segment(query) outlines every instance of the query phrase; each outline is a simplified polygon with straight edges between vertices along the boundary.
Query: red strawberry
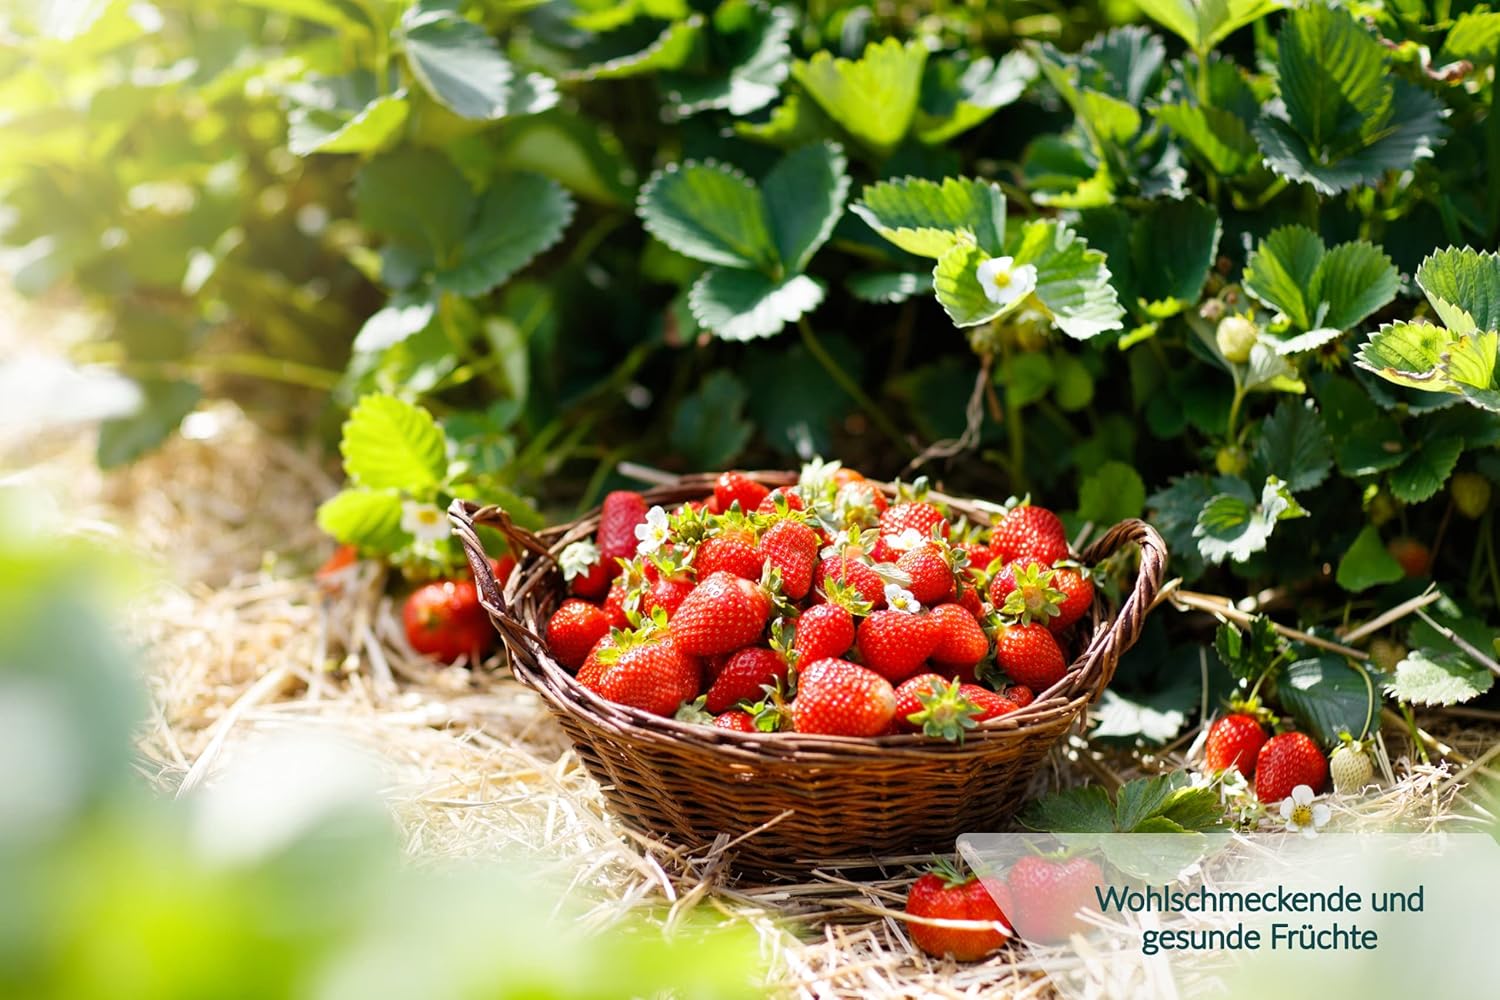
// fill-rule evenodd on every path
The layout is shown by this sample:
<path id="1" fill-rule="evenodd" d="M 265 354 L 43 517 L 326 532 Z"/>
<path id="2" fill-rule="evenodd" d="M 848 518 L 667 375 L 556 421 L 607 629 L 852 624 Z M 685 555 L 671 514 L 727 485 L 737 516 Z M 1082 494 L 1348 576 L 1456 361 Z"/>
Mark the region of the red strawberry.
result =
<path id="1" fill-rule="evenodd" d="M 1023 558 L 1033 560 L 1046 566 L 1068 558 L 1068 543 L 1063 525 L 1054 513 L 1038 506 L 1024 504 L 1011 509 L 992 531 L 991 546 L 998 556 L 1008 562 Z"/>
<path id="2" fill-rule="evenodd" d="M 598 607 L 580 599 L 570 598 L 562 603 L 549 619 L 546 632 L 547 645 L 555 658 L 567 668 L 576 669 L 584 662 L 590 652 L 609 631 L 609 617 Z"/>
<path id="3" fill-rule="evenodd" d="M 800 495 L 792 489 L 785 487 L 778 487 L 770 492 L 755 508 L 757 512 L 764 514 L 777 514 L 779 504 L 784 503 L 789 511 L 800 511 L 805 509 L 803 501 Z"/>
<path id="4" fill-rule="evenodd" d="M 821 659 L 843 656 L 854 643 L 856 632 L 853 618 L 847 610 L 837 604 L 820 604 L 808 608 L 796 619 L 793 649 L 798 664 L 808 664 Z"/>
<path id="5" fill-rule="evenodd" d="M 338 594 L 343 588 L 344 582 L 351 578 L 354 571 L 350 568 L 359 561 L 359 553 L 355 546 L 341 543 L 315 572 L 315 580 L 322 589 L 332 594 Z"/>
<path id="6" fill-rule="evenodd" d="M 739 502 L 740 510 L 747 513 L 756 510 L 761 502 L 769 495 L 770 491 L 767 487 L 750 479 L 742 473 L 733 471 L 722 473 L 715 482 L 714 495 L 720 513 L 729 511 L 733 503 Z"/>
<path id="7" fill-rule="evenodd" d="M 479 601 L 475 584 L 468 580 L 446 580 L 427 584 L 414 591 L 406 600 L 403 607 L 403 618 L 407 639 L 415 651 L 450 664 L 466 654 L 477 661 L 493 647 L 496 633 Z"/>
<path id="8" fill-rule="evenodd" d="M 916 501 L 896 504 L 881 514 L 879 521 L 880 535 L 887 538 L 897 538 L 909 529 L 913 530 L 924 539 L 931 538 L 935 527 L 939 530 L 941 536 L 947 538 L 951 531 L 951 526 L 939 508 L 925 502 Z"/>
<path id="9" fill-rule="evenodd" d="M 798 690 L 792 706 L 796 732 L 863 737 L 881 735 L 891 726 L 895 708 L 895 693 L 889 682 L 878 674 L 845 660 L 830 658 L 813 662 L 799 675 Z"/>
<path id="10" fill-rule="evenodd" d="M 593 690 L 597 690 L 598 682 L 604 668 L 604 663 L 599 659 L 606 650 L 612 650 L 616 648 L 616 633 L 612 632 L 603 636 L 589 653 L 577 672 L 576 678 L 580 684 Z"/>
<path id="11" fill-rule="evenodd" d="M 1057 609 L 1057 614 L 1046 623 L 1054 633 L 1060 633 L 1082 618 L 1091 607 L 1094 599 L 1094 586 L 1087 572 L 1071 566 L 1061 566 L 1053 570 L 1052 585 L 1065 596 Z"/>
<path id="12" fill-rule="evenodd" d="M 1029 942 L 1050 944 L 1066 940 L 1072 933 L 1085 931 L 1088 927 L 1079 916 L 1081 911 L 1097 909 L 1095 889 L 1104 882 L 1102 872 L 1092 860 L 1080 856 L 1060 861 L 1032 855 L 1017 860 L 1006 879 L 1013 907 L 1007 911 L 1017 932 Z"/>
<path id="13" fill-rule="evenodd" d="M 760 552 L 762 559 L 780 572 L 782 591 L 791 600 L 802 600 L 811 589 L 814 571 L 818 563 L 819 545 L 816 532 L 805 523 L 783 519 L 767 530 L 761 541 Z"/>
<path id="14" fill-rule="evenodd" d="M 1048 622 L 1058 614 L 1066 596 L 1055 584 L 1056 572 L 1031 559 L 1008 562 L 991 580 L 988 592 L 989 599 L 996 609 L 1009 616 L 1017 618 L 1024 622 Z"/>
<path id="15" fill-rule="evenodd" d="M 926 718 L 914 720 L 913 716 L 923 715 L 925 707 L 924 698 L 939 697 L 950 688 L 950 681 L 937 673 L 926 672 L 912 676 L 895 687 L 896 702 L 894 721 L 897 731 L 914 732 L 923 731 Z"/>
<path id="16" fill-rule="evenodd" d="M 871 566 L 850 555 L 835 555 L 822 560 L 815 572 L 815 586 L 826 591 L 827 581 L 834 581 L 852 589 L 861 600 L 878 609 L 885 605 L 884 582 Z"/>
<path id="17" fill-rule="evenodd" d="M 838 487 L 834 501 L 836 509 L 842 516 L 845 524 L 877 525 L 880 516 L 889 508 L 889 503 L 884 494 L 871 483 L 861 478 L 843 483 Z"/>
<path id="18" fill-rule="evenodd" d="M 865 666 L 893 682 L 898 682 L 912 675 L 927 660 L 939 636 L 929 615 L 892 610 L 875 611 L 860 623 L 857 632 L 857 641 L 861 659 Z"/>
<path id="19" fill-rule="evenodd" d="M 911 939 L 922 951 L 934 956 L 950 955 L 960 961 L 976 961 L 1004 946 L 1012 932 L 1005 910 L 1010 907 L 1008 888 L 1002 883 L 993 884 L 994 894 L 976 878 L 965 879 L 950 868 L 924 874 L 910 888 L 905 911 L 912 916 L 930 919 L 987 922 L 993 926 L 968 928 L 948 927 L 911 921 L 905 926 Z"/>
<path id="20" fill-rule="evenodd" d="M 671 632 L 683 652 L 697 657 L 730 652 L 751 644 L 760 638 L 770 614 L 770 600 L 754 583 L 727 572 L 717 572 L 702 580 L 683 602 L 671 622 Z"/>
<path id="21" fill-rule="evenodd" d="M 960 588 L 957 603 L 972 615 L 976 621 L 983 621 L 986 614 L 983 599 L 974 587 L 966 585 Z"/>
<path id="22" fill-rule="evenodd" d="M 1019 708 L 1023 708 L 1031 704 L 1035 699 L 1032 689 L 1024 685 L 1017 684 L 1006 687 L 1003 693 L 1006 698 L 1012 702 Z"/>
<path id="23" fill-rule="evenodd" d="M 591 541 L 579 541 L 565 547 L 557 560 L 574 595 L 591 600 L 598 600 L 607 593 L 611 582 L 620 572 L 620 565 L 612 560 L 604 560 L 597 545 Z"/>
<path id="24" fill-rule="evenodd" d="M 971 613 L 958 604 L 943 604 L 932 610 L 930 617 L 937 634 L 937 642 L 929 655 L 933 663 L 946 668 L 961 669 L 974 667 L 989 653 L 989 641 L 984 631 Z"/>
<path id="25" fill-rule="evenodd" d="M 1315 742 L 1305 734 L 1298 732 L 1288 732 L 1270 738 L 1258 751 L 1255 766 L 1255 793 L 1262 803 L 1277 802 L 1289 795 L 1297 785 L 1307 785 L 1315 792 L 1321 790 L 1328 777 L 1328 762 Z"/>
<path id="26" fill-rule="evenodd" d="M 729 528 L 701 542 L 694 557 L 695 568 L 701 579 L 721 571 L 751 580 L 759 580 L 763 569 L 764 559 L 756 543 L 754 533 L 748 529 Z"/>
<path id="27" fill-rule="evenodd" d="M 1001 625 L 996 638 L 995 656 L 998 664 L 1012 680 L 1036 691 L 1046 691 L 1065 675 L 1067 668 L 1062 652 L 1051 632 L 1043 625 L 1037 623 Z"/>
<path id="28" fill-rule="evenodd" d="M 700 666 L 696 659 L 684 653 L 667 633 L 658 632 L 650 635 L 633 634 L 624 645 L 598 653 L 597 660 L 601 666 L 594 688 L 601 696 L 618 703 L 635 707 L 654 714 L 671 717 L 685 701 L 695 697 L 700 687 Z"/>
<path id="29" fill-rule="evenodd" d="M 625 610 L 625 603 L 629 595 L 629 584 L 627 578 L 622 575 L 614 578 L 602 606 L 611 628 L 624 629 L 630 628 L 630 622 Z"/>
<path id="30" fill-rule="evenodd" d="M 619 558 L 629 559 L 635 555 L 638 543 L 634 528 L 645 522 L 648 508 L 645 500 L 640 494 L 630 491 L 615 491 L 606 495 L 602 505 L 597 536 L 597 543 L 602 557 L 607 565 Z"/>
<path id="31" fill-rule="evenodd" d="M 685 574 L 678 573 L 668 576 L 660 575 L 643 590 L 641 598 L 641 615 L 650 617 L 657 609 L 663 610 L 669 618 L 675 614 L 682 603 L 695 587 L 693 580 Z"/>
<path id="32" fill-rule="evenodd" d="M 1418 578 L 1427 576 L 1431 567 L 1431 552 L 1425 544 L 1413 538 L 1403 536 L 1392 540 L 1387 546 L 1388 553 L 1398 562 L 1407 577 Z"/>
<path id="33" fill-rule="evenodd" d="M 732 654 L 724 664 L 706 694 L 704 709 L 716 715 L 723 713 L 742 701 L 755 702 L 763 696 L 763 687 L 786 679 L 788 668 L 785 658 L 774 650 L 763 647 L 747 647 Z"/>
<path id="34" fill-rule="evenodd" d="M 1218 771 L 1236 768 L 1247 778 L 1254 775 L 1257 755 L 1268 738 L 1260 723 L 1254 716 L 1246 714 L 1229 714 L 1215 721 L 1209 730 L 1205 746 L 1205 761 L 1209 770 Z"/>
<path id="35" fill-rule="evenodd" d="M 976 684 L 962 683 L 959 690 L 960 694 L 978 708 L 979 712 L 974 717 L 976 722 L 982 722 L 1018 710 L 1019 706 L 1014 702 L 1000 694 Z"/>
<path id="36" fill-rule="evenodd" d="M 912 549 L 900 556 L 895 565 L 910 577 L 909 591 L 922 605 L 931 605 L 950 600 L 955 594 L 955 582 L 953 570 L 942 553 L 935 545 L 927 544 Z"/>
<path id="37" fill-rule="evenodd" d="M 744 711 L 735 710 L 721 714 L 714 718 L 712 725 L 717 728 L 748 733 L 754 733 L 758 731 L 753 717 Z"/>
<path id="38" fill-rule="evenodd" d="M 973 541 L 960 543 L 955 547 L 965 553 L 967 557 L 966 572 L 973 576 L 977 577 L 987 573 L 991 565 L 998 557 L 994 550 L 987 544 Z"/>

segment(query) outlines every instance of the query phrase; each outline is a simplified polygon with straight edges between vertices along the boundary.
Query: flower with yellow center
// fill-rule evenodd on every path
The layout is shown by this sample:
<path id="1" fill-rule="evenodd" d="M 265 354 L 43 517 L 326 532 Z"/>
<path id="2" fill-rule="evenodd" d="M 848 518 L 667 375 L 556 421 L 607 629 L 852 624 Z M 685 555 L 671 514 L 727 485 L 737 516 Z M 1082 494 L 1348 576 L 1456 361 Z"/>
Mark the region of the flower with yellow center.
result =
<path id="1" fill-rule="evenodd" d="M 1280 813 L 1281 819 L 1285 821 L 1287 830 L 1291 832 L 1299 832 L 1306 838 L 1316 837 L 1318 830 L 1327 824 L 1330 818 L 1330 811 L 1327 805 L 1318 801 L 1310 786 L 1298 784 L 1281 804 Z"/>
<path id="2" fill-rule="evenodd" d="M 1037 268 L 1030 264 L 1016 266 L 1013 257 L 1006 256 L 989 259 L 980 264 L 977 270 L 977 276 L 985 296 L 992 302 L 1002 307 L 1009 307 L 1023 300 L 1035 290 L 1037 282 Z"/>
<path id="3" fill-rule="evenodd" d="M 412 536 L 417 542 L 438 542 L 449 535 L 449 527 L 444 513 L 436 506 L 408 500 L 403 502 L 400 525 L 401 530 Z"/>

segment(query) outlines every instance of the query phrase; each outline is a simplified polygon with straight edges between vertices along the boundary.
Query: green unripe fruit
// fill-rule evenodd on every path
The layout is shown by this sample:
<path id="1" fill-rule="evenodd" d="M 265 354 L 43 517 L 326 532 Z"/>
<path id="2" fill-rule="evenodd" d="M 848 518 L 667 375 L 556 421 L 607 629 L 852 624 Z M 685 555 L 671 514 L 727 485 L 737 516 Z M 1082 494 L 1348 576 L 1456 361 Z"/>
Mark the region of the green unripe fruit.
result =
<path id="1" fill-rule="evenodd" d="M 1231 476 L 1237 476 L 1243 473 L 1248 464 L 1248 457 L 1244 450 L 1234 446 L 1226 445 L 1217 451 L 1215 457 L 1215 466 L 1220 475 Z"/>
<path id="2" fill-rule="evenodd" d="M 1248 317 L 1233 315 L 1220 320 L 1216 330 L 1216 342 L 1219 349 L 1226 359 L 1233 363 L 1244 363 L 1248 360 L 1259 333 L 1257 326 Z"/>
<path id="3" fill-rule="evenodd" d="M 1388 493 L 1381 491 L 1370 499 L 1367 510 L 1370 522 L 1378 527 L 1387 523 L 1399 513 L 1399 507 L 1395 500 Z"/>
<path id="4" fill-rule="evenodd" d="M 1449 487 L 1454 506 L 1462 516 L 1471 519 L 1476 519 L 1482 516 L 1489 507 L 1492 494 L 1491 482 L 1485 477 L 1477 473 L 1465 472 L 1454 476 Z"/>

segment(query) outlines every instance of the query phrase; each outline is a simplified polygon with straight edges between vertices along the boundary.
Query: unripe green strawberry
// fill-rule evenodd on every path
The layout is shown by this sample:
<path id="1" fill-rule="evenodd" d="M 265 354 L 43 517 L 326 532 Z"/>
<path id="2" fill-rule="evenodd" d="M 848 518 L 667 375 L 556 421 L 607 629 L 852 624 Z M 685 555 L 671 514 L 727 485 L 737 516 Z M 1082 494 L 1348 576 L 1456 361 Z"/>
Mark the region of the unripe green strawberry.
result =
<path id="1" fill-rule="evenodd" d="M 1482 516 L 1489 507 L 1492 493 L 1490 481 L 1479 473 L 1465 472 L 1454 476 L 1449 487 L 1454 504 L 1459 513 L 1468 519 L 1476 519 Z"/>
<path id="2" fill-rule="evenodd" d="M 1216 328 L 1215 339 L 1220 351 L 1229 362 L 1236 363 L 1243 363 L 1249 360 L 1251 350 L 1258 337 L 1259 331 L 1255 324 L 1247 317 L 1238 315 L 1230 315 L 1221 320 Z"/>
<path id="3" fill-rule="evenodd" d="M 1336 748 L 1330 758 L 1329 769 L 1335 791 L 1341 795 L 1356 794 L 1372 782 L 1374 770 L 1370 756 L 1360 741 L 1346 741 Z"/>
<path id="4" fill-rule="evenodd" d="M 1218 449 L 1215 455 L 1215 468 L 1221 475 L 1232 476 L 1237 476 L 1243 473 L 1248 465 L 1248 457 L 1243 449 L 1231 445 L 1227 445 Z"/>

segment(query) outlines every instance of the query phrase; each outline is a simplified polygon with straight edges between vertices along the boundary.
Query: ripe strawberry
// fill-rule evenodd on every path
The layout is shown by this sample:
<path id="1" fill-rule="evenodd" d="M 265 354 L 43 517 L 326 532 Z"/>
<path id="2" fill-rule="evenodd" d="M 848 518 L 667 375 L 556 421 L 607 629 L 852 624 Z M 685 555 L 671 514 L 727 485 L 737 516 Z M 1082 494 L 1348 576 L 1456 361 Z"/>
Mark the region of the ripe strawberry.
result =
<path id="1" fill-rule="evenodd" d="M 778 487 L 769 493 L 760 502 L 755 509 L 758 513 L 767 514 L 774 514 L 778 512 L 779 504 L 784 503 L 789 511 L 800 511 L 805 509 L 804 503 L 799 493 L 788 487 Z"/>
<path id="2" fill-rule="evenodd" d="M 1004 614 L 1017 618 L 1023 622 L 1040 622 L 1050 625 L 1050 620 L 1058 615 L 1067 596 L 1055 584 L 1056 572 L 1031 559 L 1022 559 L 1007 563 L 991 580 L 988 593 L 991 603 Z"/>
<path id="3" fill-rule="evenodd" d="M 938 634 L 929 615 L 892 610 L 875 611 L 860 623 L 857 630 L 857 641 L 862 664 L 893 682 L 898 682 L 912 675 L 926 661 L 938 639 Z"/>
<path id="4" fill-rule="evenodd" d="M 646 586 L 641 595 L 641 614 L 650 617 L 658 609 L 663 610 L 669 618 L 674 615 L 687 596 L 695 587 L 694 581 L 685 574 L 680 573 L 669 576 L 660 576 Z"/>
<path id="5" fill-rule="evenodd" d="M 763 647 L 747 647 L 736 652 L 727 659 L 706 694 L 705 710 L 716 715 L 723 713 L 742 701 L 755 702 L 763 696 L 763 687 L 786 679 L 788 667 L 785 657 L 773 650 Z"/>
<path id="6" fill-rule="evenodd" d="M 1256 761 L 1255 778 L 1256 795 L 1262 802 L 1268 804 L 1285 798 L 1297 785 L 1307 785 L 1317 792 L 1322 788 L 1328 777 L 1328 762 L 1312 738 L 1300 732 L 1289 732 L 1272 737 L 1259 750 Z"/>
<path id="7" fill-rule="evenodd" d="M 1403 536 L 1392 540 L 1387 546 L 1389 552 L 1401 566 L 1406 576 L 1410 578 L 1420 578 L 1428 575 L 1431 563 L 1431 553 L 1426 545 L 1415 539 Z"/>
<path id="8" fill-rule="evenodd" d="M 612 581 L 620 572 L 620 565 L 612 560 L 604 560 L 595 542 L 585 540 L 573 543 L 564 548 L 557 559 L 573 595 L 591 600 L 598 600 L 606 594 Z"/>
<path id="9" fill-rule="evenodd" d="M 1071 566 L 1061 566 L 1053 570 L 1052 585 L 1065 596 L 1057 609 L 1057 614 L 1046 623 L 1054 633 L 1060 633 L 1082 618 L 1091 607 L 1094 599 L 1094 586 L 1086 572 Z"/>
<path id="10" fill-rule="evenodd" d="M 357 547 L 347 544 L 340 544 L 315 572 L 315 580 L 322 589 L 330 593 L 335 594 L 341 591 L 346 580 L 350 579 L 353 572 L 351 568 L 358 562 L 359 556 Z"/>
<path id="11" fill-rule="evenodd" d="M 931 605 L 950 600 L 955 594 L 955 580 L 953 570 L 942 553 L 935 545 L 927 544 L 909 550 L 900 556 L 896 565 L 911 578 L 909 589 L 917 601 L 925 605 Z"/>
<path id="12" fill-rule="evenodd" d="M 712 725 L 717 728 L 748 733 L 754 733 L 758 731 L 753 717 L 744 711 L 735 710 L 723 713 L 714 718 Z"/>
<path id="13" fill-rule="evenodd" d="M 880 535 L 885 538 L 899 537 L 908 529 L 913 530 L 924 539 L 932 537 L 933 529 L 937 528 L 941 536 L 947 538 L 951 531 L 951 526 L 941 511 L 933 505 L 919 501 L 911 501 L 897 504 L 888 508 L 879 518 Z"/>
<path id="14" fill-rule="evenodd" d="M 792 708 L 796 732 L 863 737 L 881 735 L 891 726 L 895 708 L 895 693 L 889 682 L 873 671 L 841 659 L 829 658 L 816 661 L 806 667 L 799 676 L 798 689 Z"/>
<path id="15" fill-rule="evenodd" d="M 1080 911 L 1097 909 L 1095 890 L 1103 881 L 1103 875 L 1097 864 L 1088 858 L 1079 856 L 1060 861 L 1029 854 L 1012 865 L 1007 881 L 1013 907 L 1008 911 L 1016 931 L 1030 943 L 1057 943 L 1067 939 L 1072 933 L 1086 931 L 1087 925 L 1079 918 Z"/>
<path id="16" fill-rule="evenodd" d="M 695 697 L 700 687 L 700 666 L 696 659 L 684 653 L 666 632 L 644 633 L 639 631 L 628 636 L 622 645 L 598 653 L 597 660 L 601 667 L 597 680 L 592 686 L 601 696 L 621 704 L 632 706 L 657 715 L 672 717 L 683 702 Z"/>
<path id="17" fill-rule="evenodd" d="M 730 510 L 733 503 L 738 503 L 741 511 L 748 513 L 757 509 L 760 504 L 770 493 L 769 488 L 748 478 L 742 472 L 723 472 L 714 483 L 714 497 L 720 512 L 726 512 Z"/>
<path id="18" fill-rule="evenodd" d="M 496 633 L 479 601 L 475 584 L 468 580 L 445 580 L 427 584 L 412 592 L 403 605 L 403 618 L 407 639 L 415 651 L 450 664 L 467 654 L 476 662 L 493 647 Z"/>
<path id="19" fill-rule="evenodd" d="M 957 602 L 977 620 L 982 622 L 986 614 L 984 607 L 984 602 L 978 590 L 971 586 L 960 587 Z"/>
<path id="20" fill-rule="evenodd" d="M 1011 509 L 992 531 L 991 546 L 998 556 L 1008 562 L 1020 559 L 1030 559 L 1047 566 L 1068 558 L 1068 544 L 1064 528 L 1059 518 L 1047 509 L 1028 504 L 1024 504 Z"/>
<path id="21" fill-rule="evenodd" d="M 726 572 L 716 572 L 701 580 L 680 606 L 670 625 L 672 634 L 681 650 L 689 655 L 706 656 L 730 652 L 754 643 L 760 636 L 770 615 L 771 602 L 755 583 Z"/>
<path id="22" fill-rule="evenodd" d="M 812 605 L 796 619 L 793 649 L 797 664 L 809 664 L 817 660 L 843 656 L 854 643 L 856 634 L 853 618 L 847 610 L 837 604 Z"/>
<path id="23" fill-rule="evenodd" d="M 908 922 L 906 928 L 911 940 L 923 951 L 934 956 L 950 955 L 958 961 L 976 961 L 1002 947 L 1010 937 L 1011 929 L 1005 910 L 1009 905 L 1009 889 L 1002 883 L 994 884 L 994 895 L 976 878 L 962 878 L 952 868 L 925 873 L 911 886 L 905 908 L 910 916 L 933 919 L 989 922 L 991 927 L 963 928 Z"/>
<path id="24" fill-rule="evenodd" d="M 1017 684 L 1006 687 L 1003 693 L 1004 697 L 1011 701 L 1019 708 L 1023 708 L 1031 704 L 1035 699 L 1032 689 L 1024 685 Z"/>
<path id="25" fill-rule="evenodd" d="M 937 726 L 942 723 L 934 718 L 937 713 L 928 713 L 926 699 L 941 698 L 950 688 L 956 692 L 956 687 L 946 678 L 934 672 L 924 672 L 912 676 L 895 687 L 896 703 L 894 715 L 894 723 L 896 730 L 904 732 L 921 732 L 931 719 Z M 943 708 L 955 710 L 960 707 L 956 703 Z M 930 735 L 941 735 L 935 732 Z"/>
<path id="26" fill-rule="evenodd" d="M 1061 650 L 1051 632 L 1043 625 L 1036 623 L 1000 626 L 996 639 L 995 656 L 998 664 L 1011 679 L 1036 691 L 1046 691 L 1063 677 L 1067 669 Z"/>
<path id="27" fill-rule="evenodd" d="M 1374 767 L 1369 754 L 1363 742 L 1345 739 L 1330 757 L 1329 769 L 1334 789 L 1340 795 L 1357 794 L 1373 781 Z"/>
<path id="28" fill-rule="evenodd" d="M 811 590 L 814 572 L 818 563 L 819 544 L 816 532 L 806 524 L 789 519 L 778 522 L 765 532 L 760 545 L 760 558 L 780 572 L 782 591 L 791 600 L 801 600 Z"/>
<path id="29" fill-rule="evenodd" d="M 609 631 L 609 617 L 599 607 L 579 599 L 571 598 L 564 601 L 549 619 L 546 631 L 547 644 L 554 657 L 567 668 L 576 669 L 584 662 L 590 652 Z"/>
<path id="30" fill-rule="evenodd" d="M 976 722 L 982 722 L 1018 710 L 1019 706 L 1005 696 L 976 684 L 964 683 L 960 687 L 960 694 L 976 706 L 979 711 L 974 717 Z"/>
<path id="31" fill-rule="evenodd" d="M 987 573 L 991 565 L 999 557 L 988 544 L 972 541 L 959 543 L 956 547 L 965 553 L 967 557 L 966 571 L 969 575 L 977 577 Z"/>
<path id="32" fill-rule="evenodd" d="M 603 603 L 602 608 L 608 618 L 611 629 L 629 629 L 631 625 L 625 610 L 625 604 L 629 596 L 630 586 L 627 577 L 622 575 L 614 578 Z"/>
<path id="33" fill-rule="evenodd" d="M 1492 492 L 1490 480 L 1481 474 L 1472 472 L 1465 472 L 1454 475 L 1449 485 L 1449 490 L 1455 507 L 1463 517 L 1473 520 L 1481 517 L 1489 508 Z"/>
<path id="34" fill-rule="evenodd" d="M 763 569 L 764 558 L 760 552 L 753 532 L 748 529 L 731 528 L 714 535 L 700 543 L 694 557 L 695 568 L 701 579 L 720 571 L 751 580 L 759 580 Z"/>
<path id="35" fill-rule="evenodd" d="M 638 543 L 634 528 L 645 522 L 648 508 L 645 500 L 640 494 L 630 491 L 614 491 L 605 496 L 601 510 L 599 526 L 596 537 L 600 553 L 606 564 L 612 564 L 616 558 L 629 559 L 635 555 Z"/>
<path id="36" fill-rule="evenodd" d="M 597 685 L 605 665 L 600 658 L 605 651 L 615 649 L 617 632 L 612 632 L 604 635 L 589 653 L 575 675 L 579 683 L 593 690 L 597 690 Z"/>
<path id="37" fill-rule="evenodd" d="M 880 516 L 889 509 L 889 502 L 883 493 L 868 481 L 861 479 L 848 481 L 838 486 L 833 505 L 845 524 L 858 524 L 872 527 L 878 524 Z"/>
<path id="38" fill-rule="evenodd" d="M 852 589 L 860 600 L 877 609 L 885 606 L 884 582 L 870 565 L 851 555 L 835 555 L 823 559 L 815 572 L 815 586 L 825 591 L 827 582 L 834 581 Z"/>
<path id="39" fill-rule="evenodd" d="M 1257 754 L 1268 738 L 1260 723 L 1254 716 L 1246 714 L 1230 714 L 1220 718 L 1210 727 L 1205 746 L 1205 764 L 1210 771 L 1222 771 L 1234 767 L 1247 778 L 1254 775 Z"/>
<path id="40" fill-rule="evenodd" d="M 946 668 L 962 669 L 976 666 L 989 653 L 989 639 L 973 615 L 958 604 L 943 604 L 933 609 L 930 616 L 937 634 L 937 641 L 929 655 L 933 663 Z"/>

